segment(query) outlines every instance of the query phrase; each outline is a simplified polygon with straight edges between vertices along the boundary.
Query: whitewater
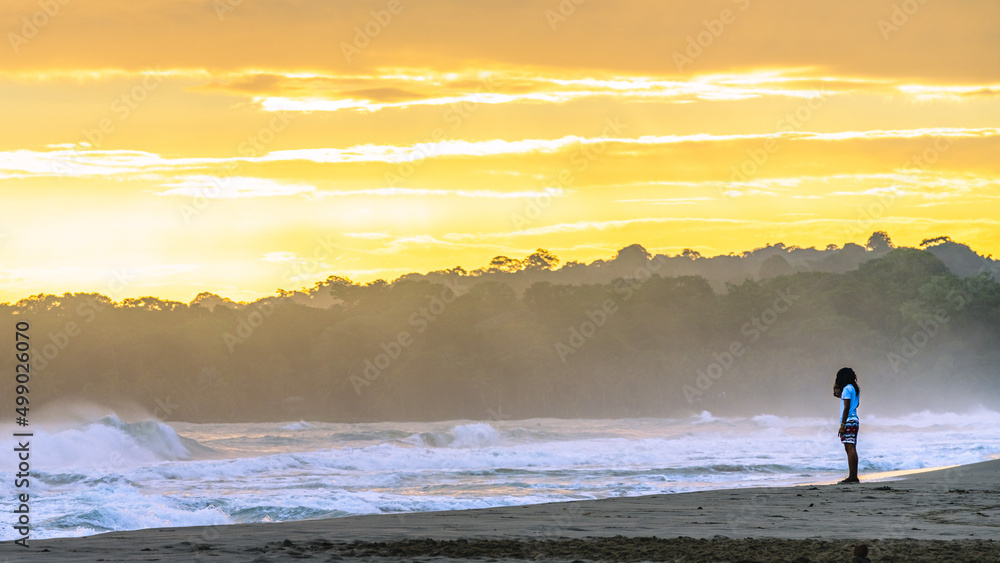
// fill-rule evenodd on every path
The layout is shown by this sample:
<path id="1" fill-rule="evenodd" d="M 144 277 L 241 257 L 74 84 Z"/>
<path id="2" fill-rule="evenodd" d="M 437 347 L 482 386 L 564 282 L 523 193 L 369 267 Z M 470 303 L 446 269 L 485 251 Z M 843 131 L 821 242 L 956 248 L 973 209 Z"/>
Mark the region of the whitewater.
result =
<path id="1" fill-rule="evenodd" d="M 788 485 L 832 480 L 846 475 L 846 461 L 834 418 L 796 418 L 765 415 L 747 418 L 716 417 L 707 413 L 684 419 L 550 419 L 358 424 L 307 422 L 219 424 L 167 423 L 151 420 L 124 421 L 113 413 L 72 424 L 35 426 L 31 446 L 31 506 L 32 538 L 68 537 L 143 528 L 286 521 L 366 514 L 462 509 L 740 487 Z M 921 413 L 892 417 L 864 417 L 858 446 L 862 474 L 972 463 L 996 458 L 1000 452 L 1000 413 L 982 409 L 969 413 Z M 11 522 L 16 468 L 15 439 L 3 440 L 0 468 L 4 513 Z M 4 524 L 0 539 L 15 539 L 17 531 Z M 4 436 L 11 436 L 16 428 L 6 424 Z"/>

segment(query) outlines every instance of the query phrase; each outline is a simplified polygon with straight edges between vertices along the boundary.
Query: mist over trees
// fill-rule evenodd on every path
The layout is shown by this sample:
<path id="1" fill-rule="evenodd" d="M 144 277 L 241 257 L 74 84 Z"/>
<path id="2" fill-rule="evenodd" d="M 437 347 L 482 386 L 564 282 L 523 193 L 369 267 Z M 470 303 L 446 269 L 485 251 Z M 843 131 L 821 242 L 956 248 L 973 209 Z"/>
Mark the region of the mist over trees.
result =
<path id="1" fill-rule="evenodd" d="M 778 414 L 823 415 L 837 412 L 831 391 L 835 370 L 849 364 L 860 374 L 864 408 L 884 412 L 963 409 L 977 404 L 1000 409 L 1000 263 L 944 236 L 925 239 L 919 248 L 896 248 L 887 234 L 876 232 L 865 245 L 802 249 L 778 244 L 727 256 L 705 257 L 689 249 L 675 256 L 653 255 L 637 244 L 622 249 L 610 260 L 565 263 L 543 248 L 524 258 L 498 256 L 477 271 L 458 268 L 360 284 L 334 276 L 301 290 L 286 290 L 252 303 L 239 303 L 205 292 L 188 304 L 149 297 L 113 301 L 99 294 L 38 295 L 0 306 L 4 327 L 23 319 L 32 323 L 32 409 L 58 399 L 83 400 L 113 408 L 131 403 L 164 420 L 235 422 L 297 419 L 343 421 L 580 417 L 680 416 L 707 410 L 717 414 Z M 14 359 L 8 356 L 0 365 L 12 374 Z M 0 394 L 11 402 L 9 385 Z"/>

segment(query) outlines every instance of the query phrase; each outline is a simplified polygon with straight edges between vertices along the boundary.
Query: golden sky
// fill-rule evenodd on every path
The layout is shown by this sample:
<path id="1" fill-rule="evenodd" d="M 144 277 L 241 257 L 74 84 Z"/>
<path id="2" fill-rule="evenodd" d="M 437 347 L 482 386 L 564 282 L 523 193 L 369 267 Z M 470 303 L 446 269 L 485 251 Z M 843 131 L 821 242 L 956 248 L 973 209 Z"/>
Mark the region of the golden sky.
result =
<path id="1" fill-rule="evenodd" d="M 996 253 L 1000 238 L 1000 2 L 913 0 L 851 2 L 751 0 L 337 0 L 6 0 L 0 6 L 5 41 L 0 55 L 0 302 L 42 292 L 97 291 L 118 299 L 149 294 L 186 301 L 206 289 L 242 301 L 308 285 L 335 273 L 361 281 L 458 266 L 477 268 L 499 253 L 520 258 L 543 246 L 566 260 L 594 261 L 636 242 L 654 252 L 675 254 L 689 247 L 711 256 L 781 242 L 802 247 L 864 242 L 873 230 L 887 230 L 897 244 L 916 245 L 921 239 L 946 234 L 984 254 Z"/>

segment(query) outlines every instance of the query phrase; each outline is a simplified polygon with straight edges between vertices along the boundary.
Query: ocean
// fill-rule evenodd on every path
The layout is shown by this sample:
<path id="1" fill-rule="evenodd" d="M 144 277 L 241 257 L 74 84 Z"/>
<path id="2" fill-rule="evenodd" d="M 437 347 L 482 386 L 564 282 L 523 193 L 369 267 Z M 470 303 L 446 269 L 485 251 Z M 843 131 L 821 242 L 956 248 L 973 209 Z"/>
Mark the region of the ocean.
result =
<path id="1" fill-rule="evenodd" d="M 824 418 L 794 418 L 764 415 L 748 418 L 716 417 L 707 412 L 686 419 L 549 419 L 356 424 L 311 422 L 202 424 L 140 420 L 126 422 L 113 413 L 61 425 L 32 425 L 30 502 L 32 539 L 79 536 L 143 528 L 286 521 L 367 514 L 476 508 L 739 487 L 788 485 L 832 480 L 846 475 L 846 459 L 837 437 L 836 413 Z M 921 413 L 891 417 L 863 414 L 859 442 L 861 474 L 972 463 L 996 458 L 1000 451 L 1000 413 L 982 410 L 968 413 Z M 4 438 L 0 460 L 0 492 L 4 499 L 0 539 L 15 539 L 14 514 L 16 460 L 16 440 Z M 17 427 L 7 424 L 3 436 L 10 437 Z"/>

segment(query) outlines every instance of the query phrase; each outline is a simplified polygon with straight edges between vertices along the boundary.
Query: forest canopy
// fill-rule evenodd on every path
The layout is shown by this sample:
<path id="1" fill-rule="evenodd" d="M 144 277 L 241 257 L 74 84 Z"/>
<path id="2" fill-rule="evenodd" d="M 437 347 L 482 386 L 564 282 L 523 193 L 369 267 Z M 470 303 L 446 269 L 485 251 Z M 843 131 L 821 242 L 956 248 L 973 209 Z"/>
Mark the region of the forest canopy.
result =
<path id="1" fill-rule="evenodd" d="M 188 304 L 146 296 L 116 302 L 100 294 L 35 295 L 0 307 L 5 327 L 26 320 L 32 325 L 32 408 L 59 400 L 82 400 L 106 406 L 133 404 L 162 419 L 229 422 L 302 419 L 336 421 L 482 419 L 499 418 L 680 416 L 705 410 L 723 414 L 812 414 L 834 410 L 830 390 L 835 370 L 849 364 L 860 374 L 866 407 L 887 412 L 954 409 L 974 405 L 1000 407 L 1000 269 L 997 262 L 943 236 L 926 239 L 919 248 L 897 248 L 886 233 L 874 233 L 866 245 L 803 249 L 779 243 L 737 255 L 705 257 L 689 249 L 675 256 L 653 255 L 637 244 L 624 248 L 609 260 L 565 263 L 544 248 L 524 258 L 498 256 L 478 270 L 451 269 L 361 284 L 336 276 L 246 304 L 204 292 Z M 1 366 L 11 373 L 14 361 L 9 357 Z"/>

